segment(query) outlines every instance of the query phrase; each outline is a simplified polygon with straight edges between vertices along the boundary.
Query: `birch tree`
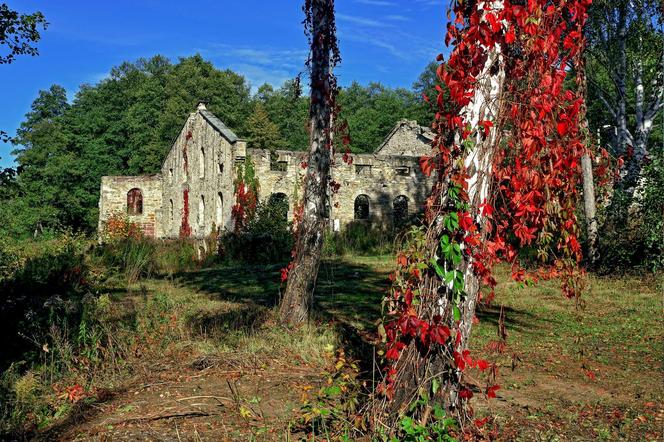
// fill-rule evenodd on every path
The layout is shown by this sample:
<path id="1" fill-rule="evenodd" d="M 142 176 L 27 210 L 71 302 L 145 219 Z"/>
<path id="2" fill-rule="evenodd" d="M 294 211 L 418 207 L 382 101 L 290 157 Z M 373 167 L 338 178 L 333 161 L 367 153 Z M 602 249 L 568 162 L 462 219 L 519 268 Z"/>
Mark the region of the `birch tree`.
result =
<path id="1" fill-rule="evenodd" d="M 600 0 L 592 3 L 587 31 L 589 46 L 587 58 L 590 99 L 595 99 L 602 104 L 604 117 L 593 121 L 604 135 L 608 136 L 616 155 L 625 157 L 625 166 L 622 172 L 623 186 L 631 194 L 637 184 L 643 165 L 649 154 L 649 138 L 658 114 L 664 107 L 664 37 L 661 2 L 653 0 Z"/>
<path id="2" fill-rule="evenodd" d="M 590 0 L 532 0 L 525 6 L 507 2 L 453 1 L 454 23 L 447 26 L 446 41 L 453 47 L 448 60 L 438 66 L 437 75 L 450 93 L 438 88 L 432 153 L 420 159 L 423 174 L 435 173 L 438 178 L 426 205 L 426 228 L 413 230 L 397 258 L 396 270 L 391 275 L 392 286 L 384 301 L 387 310 L 381 332 L 385 341 L 384 380 L 379 384 L 372 410 L 375 425 L 398 437 L 396 428 L 412 428 L 432 439 L 443 440 L 447 432 L 444 416 L 452 416 L 462 423 L 473 415 L 468 403 L 475 393 L 496 397 L 496 365 L 472 356 L 469 346 L 477 305 L 491 299 L 496 282 L 490 269 L 499 259 L 512 263 L 512 278 L 519 282 L 534 281 L 542 277 L 561 277 L 563 293 L 569 297 L 579 296 L 578 267 L 581 257 L 576 214 L 576 199 L 581 178 L 581 158 L 589 153 L 583 138 L 587 133 L 580 121 L 585 119 L 584 96 L 578 92 L 564 88 L 569 64 L 577 68 L 584 43 L 582 31 Z M 518 250 L 526 246 L 537 251 L 539 265 L 533 272 L 520 265 Z M 468 383 L 468 371 L 475 369 L 487 376 L 483 382 Z M 500 339 L 495 348 L 504 348 L 504 328 Z"/>
<path id="3" fill-rule="evenodd" d="M 310 35 L 310 84 L 311 96 L 309 117 L 310 123 L 310 140 L 308 160 L 303 166 L 306 168 L 302 217 L 297 227 L 293 261 L 289 265 L 282 277 L 287 279 L 286 287 L 279 311 L 282 323 L 298 324 L 308 320 L 313 302 L 313 297 L 321 256 L 324 230 L 326 226 L 325 214 L 330 176 L 330 167 L 332 156 L 331 124 L 336 92 L 336 82 L 331 70 L 340 61 L 336 38 L 336 31 L 333 0 L 306 0 L 304 9 L 306 14 L 305 26 Z"/>

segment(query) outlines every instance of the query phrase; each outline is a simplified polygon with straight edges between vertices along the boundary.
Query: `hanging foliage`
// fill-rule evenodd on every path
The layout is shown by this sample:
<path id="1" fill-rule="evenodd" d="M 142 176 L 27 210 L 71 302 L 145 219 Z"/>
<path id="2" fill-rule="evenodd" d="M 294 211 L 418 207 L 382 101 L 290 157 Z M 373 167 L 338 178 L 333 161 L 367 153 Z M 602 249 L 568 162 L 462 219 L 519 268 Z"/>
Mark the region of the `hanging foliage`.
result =
<path id="1" fill-rule="evenodd" d="M 426 228 L 412 230 L 402 252 L 398 255 L 396 271 L 390 275 L 392 286 L 385 300 L 386 314 L 381 330 L 385 343 L 384 378 L 377 391 L 385 398 L 378 401 L 376 419 L 393 427 L 393 417 L 410 414 L 426 421 L 432 409 L 423 397 L 435 399 L 462 421 L 473 414 L 465 405 L 474 394 L 463 382 L 463 373 L 473 369 L 490 374 L 482 391 L 488 398 L 496 396 L 496 365 L 474 358 L 467 347 L 477 302 L 490 302 L 496 282 L 491 271 L 496 262 L 509 261 L 515 281 L 533 281 L 560 276 L 565 296 L 578 297 L 581 253 L 575 211 L 581 156 L 587 152 L 581 127 L 585 108 L 583 94 L 564 88 L 564 80 L 579 61 L 584 42 L 582 30 L 590 0 L 484 1 L 453 1 L 445 42 L 453 48 L 446 63 L 440 54 L 437 75 L 449 93 L 449 100 L 440 86 L 434 105 L 438 110 L 432 127 L 436 134 L 431 153 L 419 160 L 423 173 L 438 176 L 426 206 Z M 526 270 L 519 261 L 519 249 L 536 249 L 539 264 L 535 270 Z"/>
<path id="2" fill-rule="evenodd" d="M 187 238 L 191 236 L 192 230 L 191 226 L 189 223 L 189 216 L 190 212 L 189 205 L 189 190 L 187 186 L 183 190 L 183 205 L 181 223 L 179 235 L 180 238 Z"/>

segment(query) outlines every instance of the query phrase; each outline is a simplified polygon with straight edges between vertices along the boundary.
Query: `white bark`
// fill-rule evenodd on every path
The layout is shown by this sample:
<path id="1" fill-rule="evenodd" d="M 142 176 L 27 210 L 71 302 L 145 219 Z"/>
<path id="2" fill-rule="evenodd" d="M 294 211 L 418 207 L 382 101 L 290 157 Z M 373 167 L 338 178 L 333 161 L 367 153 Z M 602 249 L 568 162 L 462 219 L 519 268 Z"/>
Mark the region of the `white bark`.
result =
<path id="1" fill-rule="evenodd" d="M 598 225 L 596 215 L 596 204 L 592 166 L 592 162 L 590 156 L 586 154 L 582 158 L 583 185 L 584 207 L 588 240 L 588 257 L 592 266 L 598 258 Z"/>

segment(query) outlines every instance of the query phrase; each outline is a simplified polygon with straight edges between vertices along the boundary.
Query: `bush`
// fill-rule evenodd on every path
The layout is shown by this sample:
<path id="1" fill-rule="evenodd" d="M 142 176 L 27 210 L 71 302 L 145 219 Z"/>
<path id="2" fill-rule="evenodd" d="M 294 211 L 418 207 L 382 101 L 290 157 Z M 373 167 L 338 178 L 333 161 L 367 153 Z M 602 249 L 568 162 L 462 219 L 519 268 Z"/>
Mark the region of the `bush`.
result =
<path id="1" fill-rule="evenodd" d="M 79 304 L 84 295 L 89 292 L 91 277 L 85 257 L 85 251 L 90 247 L 90 242 L 82 236 L 63 235 L 60 239 L 45 241 L 27 241 L 11 244 L 6 242 L 0 243 L 0 332 L 9 338 L 0 351 L 0 365 L 4 365 L 16 356 L 22 354 L 29 348 L 35 349 L 34 343 L 44 343 L 51 319 L 61 316 L 65 322 L 71 320 L 75 322 L 80 313 Z"/>
<path id="2" fill-rule="evenodd" d="M 222 233 L 219 239 L 219 249 L 222 259 L 229 261 L 237 261 L 261 264 L 284 262 L 289 260 L 291 251 L 293 247 L 293 236 L 291 230 L 291 226 L 286 217 L 287 207 L 283 207 L 286 202 L 273 199 L 258 205 L 255 217 L 251 220 L 243 231 Z"/>
<path id="3" fill-rule="evenodd" d="M 133 284 L 144 278 L 157 274 L 162 275 L 171 275 L 200 267 L 208 262 L 216 251 L 213 243 L 207 246 L 208 252 L 199 256 L 194 240 L 157 240 L 140 236 L 122 238 L 107 242 L 97 248 L 94 257 L 99 260 L 99 264 L 114 273 L 122 275 L 128 284 Z"/>
<path id="4" fill-rule="evenodd" d="M 612 196 L 611 203 L 605 210 L 604 220 L 600 230 L 600 270 L 604 272 L 623 272 L 630 269 L 635 268 L 656 272 L 664 268 L 664 152 L 656 152 L 646 166 L 643 174 L 644 184 L 641 188 L 640 203 L 636 204 L 622 189 L 617 189 Z"/>

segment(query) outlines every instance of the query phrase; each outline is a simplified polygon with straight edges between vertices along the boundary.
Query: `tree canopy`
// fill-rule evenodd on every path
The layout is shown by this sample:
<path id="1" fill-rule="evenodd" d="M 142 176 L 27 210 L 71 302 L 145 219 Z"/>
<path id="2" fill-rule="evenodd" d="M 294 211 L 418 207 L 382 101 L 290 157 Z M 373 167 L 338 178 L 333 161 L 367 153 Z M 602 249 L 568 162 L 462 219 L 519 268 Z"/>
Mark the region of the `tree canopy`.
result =
<path id="1" fill-rule="evenodd" d="M 38 50 L 34 44 L 41 39 L 40 30 L 44 30 L 49 26 L 41 12 L 35 12 L 31 14 L 23 14 L 9 8 L 5 2 L 0 5 L 0 47 L 4 49 L 0 54 L 0 64 L 8 64 L 13 62 L 18 55 L 29 55 L 33 56 L 38 55 Z"/>

